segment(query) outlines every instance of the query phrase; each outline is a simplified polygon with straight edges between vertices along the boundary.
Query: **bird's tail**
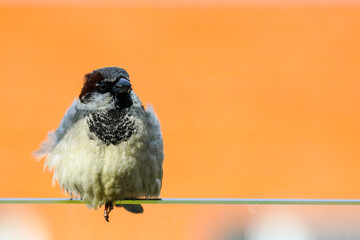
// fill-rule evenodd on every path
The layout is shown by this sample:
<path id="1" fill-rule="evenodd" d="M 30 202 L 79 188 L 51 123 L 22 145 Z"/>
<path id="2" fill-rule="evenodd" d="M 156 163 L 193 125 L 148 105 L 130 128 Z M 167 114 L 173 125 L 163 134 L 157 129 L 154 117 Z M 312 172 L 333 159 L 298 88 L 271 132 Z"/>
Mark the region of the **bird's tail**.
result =
<path id="1" fill-rule="evenodd" d="M 118 207 L 122 207 L 129 212 L 137 214 L 142 213 L 144 212 L 143 207 L 139 204 L 117 204 L 114 206 Z"/>

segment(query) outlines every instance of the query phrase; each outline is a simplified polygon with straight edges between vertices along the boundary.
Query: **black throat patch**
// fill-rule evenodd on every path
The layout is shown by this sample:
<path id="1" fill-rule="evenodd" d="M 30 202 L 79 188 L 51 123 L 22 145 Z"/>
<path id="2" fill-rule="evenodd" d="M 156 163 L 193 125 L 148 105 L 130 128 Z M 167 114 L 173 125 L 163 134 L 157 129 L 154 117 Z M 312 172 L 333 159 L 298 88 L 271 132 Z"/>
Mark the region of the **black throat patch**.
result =
<path id="1" fill-rule="evenodd" d="M 127 141 L 136 130 L 135 126 L 135 122 L 131 119 L 130 120 L 131 115 L 129 110 L 126 108 L 124 109 L 117 109 L 105 111 L 100 111 L 95 113 L 91 113 L 87 119 L 87 123 L 89 127 L 90 132 L 93 133 L 107 145 L 111 144 L 116 145 L 123 141 Z"/>

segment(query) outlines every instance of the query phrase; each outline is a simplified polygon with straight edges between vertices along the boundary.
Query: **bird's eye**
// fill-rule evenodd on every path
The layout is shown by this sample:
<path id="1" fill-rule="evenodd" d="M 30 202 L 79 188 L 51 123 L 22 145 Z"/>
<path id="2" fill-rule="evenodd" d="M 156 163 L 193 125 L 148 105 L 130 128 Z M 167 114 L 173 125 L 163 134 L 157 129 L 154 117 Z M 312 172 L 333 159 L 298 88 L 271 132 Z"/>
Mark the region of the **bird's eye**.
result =
<path id="1" fill-rule="evenodd" d="M 105 91 L 107 89 L 108 85 L 106 83 L 102 83 L 99 85 L 99 89 L 102 91 Z"/>

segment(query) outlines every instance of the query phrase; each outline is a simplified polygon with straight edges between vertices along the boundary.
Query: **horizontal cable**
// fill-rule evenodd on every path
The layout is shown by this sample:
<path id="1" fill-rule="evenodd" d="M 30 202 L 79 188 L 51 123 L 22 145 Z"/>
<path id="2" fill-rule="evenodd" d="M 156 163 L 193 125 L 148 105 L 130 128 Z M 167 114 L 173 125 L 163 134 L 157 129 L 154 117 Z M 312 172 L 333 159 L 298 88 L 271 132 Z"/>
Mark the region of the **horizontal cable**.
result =
<path id="1" fill-rule="evenodd" d="M 278 205 L 346 205 L 360 205 L 360 199 L 233 199 L 211 198 L 164 198 L 162 199 L 147 199 L 125 200 L 120 200 L 113 202 L 116 204 L 249 204 Z M 86 204 L 88 203 L 79 199 L 55 198 L 0 198 L 0 204 Z"/>

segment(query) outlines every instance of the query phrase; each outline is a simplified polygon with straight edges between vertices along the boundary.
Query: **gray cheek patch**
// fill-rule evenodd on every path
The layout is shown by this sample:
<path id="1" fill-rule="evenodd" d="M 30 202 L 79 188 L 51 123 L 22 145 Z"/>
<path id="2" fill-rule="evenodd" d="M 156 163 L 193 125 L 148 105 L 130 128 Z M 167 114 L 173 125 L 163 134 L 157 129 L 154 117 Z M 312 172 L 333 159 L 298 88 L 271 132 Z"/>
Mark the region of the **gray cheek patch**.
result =
<path id="1" fill-rule="evenodd" d="M 123 141 L 127 141 L 132 135 L 132 134 L 136 132 L 135 123 L 134 121 L 130 119 L 131 115 L 127 109 L 118 110 L 117 108 L 113 110 L 105 111 L 101 111 L 93 113 L 88 116 L 87 123 L 89 127 L 90 132 L 94 133 L 95 135 L 107 145 L 111 144 L 116 145 Z"/>

